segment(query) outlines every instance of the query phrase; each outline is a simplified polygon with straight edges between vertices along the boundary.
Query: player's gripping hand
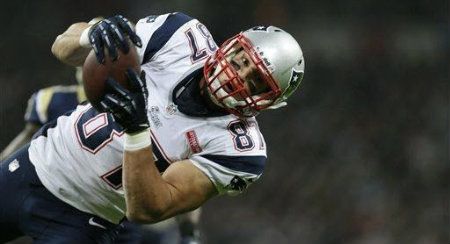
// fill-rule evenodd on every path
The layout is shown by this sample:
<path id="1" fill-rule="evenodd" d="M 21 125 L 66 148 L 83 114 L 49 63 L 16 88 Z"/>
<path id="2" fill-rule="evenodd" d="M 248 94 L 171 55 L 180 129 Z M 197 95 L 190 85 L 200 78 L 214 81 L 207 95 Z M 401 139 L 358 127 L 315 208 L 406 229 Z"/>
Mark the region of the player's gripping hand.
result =
<path id="1" fill-rule="evenodd" d="M 107 91 L 103 99 L 100 103 L 103 111 L 111 113 L 115 119 L 117 123 L 123 127 L 126 133 L 131 134 L 137 133 L 148 129 L 150 126 L 147 115 L 147 104 L 148 92 L 145 80 L 145 73 L 142 72 L 141 78 L 132 69 L 128 69 L 126 73 L 130 87 L 129 91 L 123 87 L 116 81 L 111 78 L 107 79 L 106 86 Z"/>
<path id="2" fill-rule="evenodd" d="M 129 51 L 129 46 L 128 39 L 134 44 L 139 47 L 142 47 L 141 39 L 137 35 L 134 31 L 132 26 L 128 19 L 127 19 L 121 15 L 117 15 L 100 21 L 91 27 L 88 33 L 89 41 L 94 50 L 97 59 L 99 63 L 105 63 L 105 47 L 108 51 L 109 55 L 113 61 L 117 59 L 118 55 L 117 49 L 120 49 L 123 53 L 127 54 Z"/>

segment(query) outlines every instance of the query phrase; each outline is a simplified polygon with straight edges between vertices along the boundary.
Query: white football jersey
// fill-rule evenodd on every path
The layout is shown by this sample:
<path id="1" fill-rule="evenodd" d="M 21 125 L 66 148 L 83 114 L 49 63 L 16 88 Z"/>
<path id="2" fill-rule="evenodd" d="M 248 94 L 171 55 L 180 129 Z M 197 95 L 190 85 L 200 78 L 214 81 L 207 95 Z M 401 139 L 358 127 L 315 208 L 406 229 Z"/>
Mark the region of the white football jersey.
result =
<path id="1" fill-rule="evenodd" d="M 240 119 L 234 115 L 224 114 L 209 114 L 196 95 L 198 90 L 198 80 L 202 75 L 202 67 L 207 57 L 215 51 L 217 47 L 206 27 L 197 20 L 181 13 L 173 13 L 141 19 L 136 26 L 136 32 L 142 39 L 143 47 L 138 49 L 149 92 L 148 107 L 148 116 L 151 126 L 152 144 L 156 166 L 162 172 L 173 162 L 188 159 L 211 179 L 220 194 L 234 194 L 242 191 L 262 174 L 266 158 L 265 143 L 255 118 Z M 123 131 L 120 125 L 116 124 L 111 115 L 97 112 L 90 104 L 78 106 L 76 110 L 69 115 L 59 117 L 55 122 L 47 124 L 36 134 L 30 145 L 29 154 L 39 177 L 46 188 L 60 199 L 82 211 L 94 214 L 117 224 L 124 216 L 126 209 L 121 177 L 123 149 Z"/>

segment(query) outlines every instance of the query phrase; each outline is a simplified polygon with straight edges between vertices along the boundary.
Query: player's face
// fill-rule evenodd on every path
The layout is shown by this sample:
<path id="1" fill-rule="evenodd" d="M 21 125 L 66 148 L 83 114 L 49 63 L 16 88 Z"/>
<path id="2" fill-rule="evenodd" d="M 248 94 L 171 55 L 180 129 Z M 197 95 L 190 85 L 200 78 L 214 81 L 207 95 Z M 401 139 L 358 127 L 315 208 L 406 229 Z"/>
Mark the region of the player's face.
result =
<path id="1" fill-rule="evenodd" d="M 238 75 L 242 80 L 245 88 L 249 94 L 256 95 L 264 92 L 268 90 L 269 88 L 265 82 L 264 83 L 259 74 L 258 70 L 256 66 L 246 52 L 241 48 L 237 50 L 239 51 L 234 52 L 227 57 L 227 59 Z M 225 73 L 221 73 L 218 77 L 222 85 L 228 81 L 228 77 Z M 227 91 L 231 90 L 225 86 L 223 88 Z"/>
<path id="2" fill-rule="evenodd" d="M 212 102 L 234 114 L 240 116 L 254 116 L 260 111 L 270 106 L 280 96 L 280 90 L 278 85 L 271 75 L 273 68 L 268 60 L 264 59 L 259 55 L 263 54 L 258 50 L 258 47 L 254 47 L 247 37 L 240 33 L 223 43 L 214 55 L 210 56 L 205 64 L 203 71 L 205 88 Z"/>

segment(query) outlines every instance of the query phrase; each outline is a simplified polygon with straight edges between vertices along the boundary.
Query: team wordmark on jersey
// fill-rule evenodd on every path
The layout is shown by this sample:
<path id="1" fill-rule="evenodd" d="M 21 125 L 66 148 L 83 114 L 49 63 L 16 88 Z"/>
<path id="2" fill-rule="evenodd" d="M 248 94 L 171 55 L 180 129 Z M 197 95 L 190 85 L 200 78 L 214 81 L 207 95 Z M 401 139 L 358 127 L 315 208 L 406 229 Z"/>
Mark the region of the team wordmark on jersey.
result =
<path id="1" fill-rule="evenodd" d="M 198 139 L 196 134 L 194 130 L 189 130 L 191 131 L 186 132 L 186 137 L 189 145 L 192 152 L 193 153 L 200 153 L 202 150 L 202 148 L 200 147 Z"/>
<path id="2" fill-rule="evenodd" d="M 161 120 L 159 118 L 159 111 L 160 111 L 158 106 L 151 106 L 149 111 L 150 115 L 150 118 L 156 128 L 163 126 Z"/>

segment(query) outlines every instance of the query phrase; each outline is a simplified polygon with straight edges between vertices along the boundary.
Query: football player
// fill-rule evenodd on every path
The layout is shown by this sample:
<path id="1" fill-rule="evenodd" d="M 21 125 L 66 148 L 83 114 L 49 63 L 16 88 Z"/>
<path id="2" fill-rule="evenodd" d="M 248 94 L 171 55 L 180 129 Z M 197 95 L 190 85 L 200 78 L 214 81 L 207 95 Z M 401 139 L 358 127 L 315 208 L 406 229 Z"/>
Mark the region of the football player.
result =
<path id="1" fill-rule="evenodd" d="M 130 70 L 127 73 L 131 89 L 125 89 L 112 79 L 106 80 L 107 90 L 101 103 L 101 111 L 97 111 L 89 104 L 79 106 L 71 113 L 43 126 L 30 143 L 7 159 L 0 167 L 0 194 L 6 199 L 0 203 L 0 238 L 3 242 L 24 232 L 38 243 L 108 243 L 113 241 L 125 216 L 130 220 L 141 223 L 154 223 L 197 208 L 212 197 L 223 194 L 234 195 L 242 192 L 262 175 L 266 158 L 266 146 L 255 117 L 262 110 L 275 109 L 286 105 L 286 100 L 300 84 L 304 71 L 304 60 L 301 48 L 295 39 L 282 29 L 272 26 L 254 27 L 231 38 L 218 48 L 207 28 L 199 21 L 182 13 L 171 13 L 158 16 L 150 16 L 138 21 L 135 30 L 125 17 L 117 15 L 90 26 L 86 23 L 75 23 L 54 41 L 52 51 L 60 61 L 76 66 L 81 65 L 92 47 L 100 63 L 105 61 L 105 49 L 113 60 L 117 57 L 117 48 L 127 53 L 129 49 L 128 39 L 137 46 L 143 72 L 139 75 Z"/>

